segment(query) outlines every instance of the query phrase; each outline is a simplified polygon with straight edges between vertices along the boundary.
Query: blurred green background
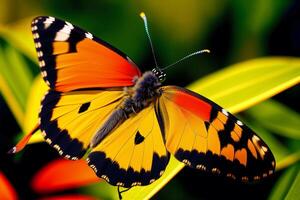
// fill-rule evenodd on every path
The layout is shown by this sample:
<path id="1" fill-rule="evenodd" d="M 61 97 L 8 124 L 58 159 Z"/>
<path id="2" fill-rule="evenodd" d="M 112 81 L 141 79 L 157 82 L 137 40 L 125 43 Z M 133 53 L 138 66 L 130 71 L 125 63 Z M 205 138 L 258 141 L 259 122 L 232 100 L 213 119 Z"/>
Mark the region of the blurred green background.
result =
<path id="1" fill-rule="evenodd" d="M 204 49 L 210 49 L 212 53 L 193 57 L 167 70 L 167 79 L 166 84 L 175 84 L 181 86 L 186 86 L 205 76 L 232 64 L 246 60 L 264 56 L 300 56 L 300 2 L 296 0 L 255 0 L 251 1 L 229 0 L 220 1 L 216 0 L 170 0 L 160 1 L 156 0 L 148 1 L 144 0 L 136 1 L 90 0 L 39 0 L 0 0 L 0 72 L 1 76 L 0 111 L 0 169 L 8 178 L 16 190 L 20 199 L 35 199 L 41 196 L 31 190 L 28 182 L 34 171 L 59 156 L 44 143 L 31 144 L 20 156 L 14 157 L 5 154 L 21 136 L 23 119 L 20 113 L 25 112 L 28 96 L 33 80 L 39 73 L 36 56 L 31 36 L 30 21 L 35 17 L 41 15 L 51 15 L 68 21 L 81 27 L 113 45 L 124 52 L 137 63 L 142 70 L 153 69 L 154 63 L 151 51 L 139 13 L 143 10 L 147 15 L 151 34 L 159 65 L 165 66 L 194 51 Z M 274 141 L 276 150 L 283 157 L 291 156 L 291 161 L 286 161 L 282 169 L 278 171 L 274 177 L 260 183 L 249 185 L 229 182 L 219 177 L 215 177 L 190 169 L 185 168 L 174 179 L 155 195 L 153 199 L 216 199 L 220 198 L 243 199 L 281 199 L 286 196 L 291 199 L 297 196 L 294 188 L 300 184 L 300 169 L 297 163 L 300 153 L 300 94 L 299 84 L 277 95 L 270 100 L 256 106 L 240 114 L 242 119 L 259 133 L 263 132 Z M 87 187 L 74 192 L 89 194 L 100 199 L 110 199 L 109 195 L 99 194 L 92 188 Z M 11 102 L 7 94 L 12 94 L 16 102 Z M 60 193 L 68 193 L 71 191 L 64 191 Z M 262 115 L 261 109 L 265 111 Z"/>

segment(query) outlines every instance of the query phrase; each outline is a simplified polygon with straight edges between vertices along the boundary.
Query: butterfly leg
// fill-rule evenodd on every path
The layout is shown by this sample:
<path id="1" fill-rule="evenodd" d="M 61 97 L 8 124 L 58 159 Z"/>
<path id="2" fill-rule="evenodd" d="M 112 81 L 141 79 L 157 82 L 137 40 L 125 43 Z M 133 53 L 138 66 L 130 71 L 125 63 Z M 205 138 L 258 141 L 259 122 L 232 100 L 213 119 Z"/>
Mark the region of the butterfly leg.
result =
<path id="1" fill-rule="evenodd" d="M 120 195 L 124 192 L 128 191 L 128 190 L 132 188 L 130 187 L 125 189 L 121 191 L 120 190 L 120 186 L 117 187 L 119 198 L 121 200 L 122 199 L 122 195 Z"/>

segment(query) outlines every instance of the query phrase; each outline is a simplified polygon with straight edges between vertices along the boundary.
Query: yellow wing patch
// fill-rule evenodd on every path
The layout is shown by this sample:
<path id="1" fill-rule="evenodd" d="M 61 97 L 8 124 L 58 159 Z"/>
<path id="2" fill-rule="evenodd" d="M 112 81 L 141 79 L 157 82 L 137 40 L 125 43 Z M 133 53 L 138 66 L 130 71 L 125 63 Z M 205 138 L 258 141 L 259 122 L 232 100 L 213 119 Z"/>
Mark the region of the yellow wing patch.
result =
<path id="1" fill-rule="evenodd" d="M 94 170 L 98 176 L 103 178 L 111 184 L 126 187 L 131 187 L 137 185 L 147 185 L 160 177 L 163 173 L 168 162 L 169 158 L 168 152 L 166 150 L 163 139 L 154 109 L 154 105 L 149 106 L 134 116 L 132 116 L 127 119 L 100 142 L 92 151 L 89 155 L 87 160 L 89 164 Z"/>
<path id="2" fill-rule="evenodd" d="M 158 109 L 164 125 L 164 131 L 167 150 L 175 156 L 180 161 L 191 167 L 211 172 L 220 175 L 244 181 L 254 181 L 272 174 L 275 168 L 275 163 L 273 155 L 265 143 L 250 129 L 228 112 L 209 100 L 197 94 L 182 88 L 171 86 L 162 87 L 162 95 L 159 100 L 159 104 Z M 199 98 L 199 101 L 188 102 L 190 98 L 185 97 L 190 95 Z M 195 108 L 206 110 L 207 114 L 203 111 L 194 112 Z M 202 113 L 202 115 L 197 115 L 197 113 Z M 206 106 L 208 102 L 210 107 Z"/>
<path id="3" fill-rule="evenodd" d="M 42 103 L 41 111 L 39 115 L 40 119 L 40 126 L 45 140 L 59 152 L 59 154 L 69 159 L 75 160 L 82 157 L 85 153 L 88 147 L 92 137 L 108 116 L 120 103 L 124 96 L 123 91 L 78 91 L 62 93 L 50 90 L 46 95 Z"/>

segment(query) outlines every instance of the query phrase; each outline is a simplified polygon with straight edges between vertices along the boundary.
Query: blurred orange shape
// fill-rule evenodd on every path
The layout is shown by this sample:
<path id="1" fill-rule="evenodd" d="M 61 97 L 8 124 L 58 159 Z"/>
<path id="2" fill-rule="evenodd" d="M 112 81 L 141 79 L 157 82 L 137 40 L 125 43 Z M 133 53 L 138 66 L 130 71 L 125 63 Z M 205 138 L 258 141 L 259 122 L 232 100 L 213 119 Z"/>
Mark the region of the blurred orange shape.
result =
<path id="1" fill-rule="evenodd" d="M 17 200 L 17 196 L 15 191 L 13 187 L 8 180 L 1 171 L 0 173 L 0 193 L 1 197 L 0 198 L 3 200 Z"/>
<path id="2" fill-rule="evenodd" d="M 52 196 L 54 197 L 47 197 L 41 198 L 38 200 L 97 200 L 96 198 L 88 196 L 82 195 L 64 195 L 60 196 L 56 196 L 58 197 Z"/>
<path id="3" fill-rule="evenodd" d="M 73 161 L 60 159 L 51 162 L 36 173 L 32 179 L 31 183 L 33 190 L 39 193 L 44 193 L 55 192 L 75 188 L 97 182 L 99 182 L 101 179 L 96 176 L 94 172 L 87 164 L 85 160 L 79 160 Z"/>

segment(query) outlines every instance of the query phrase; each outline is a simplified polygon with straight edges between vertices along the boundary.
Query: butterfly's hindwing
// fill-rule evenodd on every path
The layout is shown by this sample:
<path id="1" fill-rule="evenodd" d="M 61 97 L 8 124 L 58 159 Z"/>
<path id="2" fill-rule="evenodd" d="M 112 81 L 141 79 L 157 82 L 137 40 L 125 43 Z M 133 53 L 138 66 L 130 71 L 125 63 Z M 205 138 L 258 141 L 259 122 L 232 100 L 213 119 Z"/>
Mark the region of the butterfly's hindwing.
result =
<path id="1" fill-rule="evenodd" d="M 125 54 L 103 41 L 95 37 L 90 33 L 84 31 L 68 22 L 63 21 L 53 17 L 38 17 L 32 21 L 32 31 L 37 52 L 41 73 L 46 83 L 53 89 L 64 92 L 74 90 L 86 88 L 101 88 L 114 87 L 131 86 L 134 84 L 133 79 L 142 75 L 134 63 Z"/>
<path id="2" fill-rule="evenodd" d="M 115 109 L 120 103 L 124 95 L 123 91 L 102 91 L 96 90 L 82 91 L 78 91 L 63 93 L 52 90 L 50 90 L 45 96 L 44 100 L 42 102 L 42 107 L 39 115 L 40 121 L 40 128 L 45 139 L 51 146 L 58 150 L 59 154 L 69 159 L 75 160 L 82 157 L 85 153 L 89 146 L 91 139 L 109 115 L 111 111 Z"/>
<path id="3" fill-rule="evenodd" d="M 161 134 L 160 129 L 153 106 L 152 104 L 139 113 L 129 118 L 125 121 L 96 146 L 88 156 L 88 163 L 94 170 L 97 175 L 111 184 L 126 187 L 130 187 L 138 185 L 147 185 L 153 182 L 162 175 L 169 161 L 169 155 L 165 147 L 163 138 Z"/>
<path id="4" fill-rule="evenodd" d="M 264 142 L 250 129 L 224 109 L 207 99 L 186 89 L 173 86 L 162 87 L 162 96 L 159 101 L 159 107 L 164 123 L 166 135 L 166 146 L 169 152 L 173 154 L 180 161 L 191 167 L 212 173 L 243 181 L 254 181 L 268 176 L 274 172 L 275 166 L 275 160 L 270 150 Z"/>

